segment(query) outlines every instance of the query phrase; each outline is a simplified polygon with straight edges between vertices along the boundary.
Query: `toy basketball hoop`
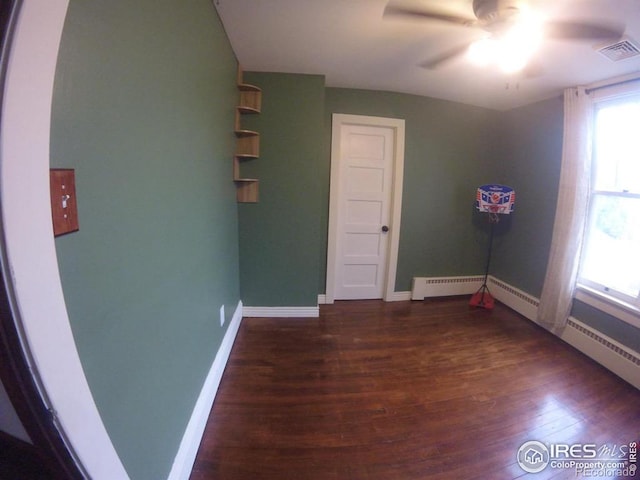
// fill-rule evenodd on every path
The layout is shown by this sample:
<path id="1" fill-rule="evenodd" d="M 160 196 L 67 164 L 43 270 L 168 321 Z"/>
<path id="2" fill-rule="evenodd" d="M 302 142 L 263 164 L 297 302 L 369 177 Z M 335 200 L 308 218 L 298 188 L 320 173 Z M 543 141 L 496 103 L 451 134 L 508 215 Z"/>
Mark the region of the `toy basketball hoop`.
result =
<path id="1" fill-rule="evenodd" d="M 476 208 L 481 212 L 489 213 L 490 230 L 488 251 L 483 284 L 477 292 L 471 296 L 470 306 L 492 309 L 494 306 L 494 299 L 490 293 L 487 284 L 492 248 L 494 226 L 499 220 L 499 215 L 507 215 L 513 212 L 515 200 L 515 193 L 513 188 L 502 185 L 494 184 L 489 184 L 478 187 L 476 195 Z"/>
<path id="2" fill-rule="evenodd" d="M 489 184 L 478 187 L 476 195 L 476 207 L 481 212 L 486 212 L 490 214 L 490 220 L 497 222 L 497 217 L 491 216 L 500 214 L 505 215 L 513 212 L 515 197 L 515 193 L 513 188 L 502 185 L 494 184 Z"/>

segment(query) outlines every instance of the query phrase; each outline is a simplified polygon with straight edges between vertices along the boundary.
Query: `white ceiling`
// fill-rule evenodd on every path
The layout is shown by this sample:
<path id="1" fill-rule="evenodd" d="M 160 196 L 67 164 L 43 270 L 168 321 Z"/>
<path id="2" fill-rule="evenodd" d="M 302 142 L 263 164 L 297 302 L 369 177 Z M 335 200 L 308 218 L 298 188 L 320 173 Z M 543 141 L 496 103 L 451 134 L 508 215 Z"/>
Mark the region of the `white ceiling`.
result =
<path id="1" fill-rule="evenodd" d="M 593 44 L 546 39 L 534 60 L 543 73 L 531 78 L 507 75 L 496 69 L 485 69 L 471 65 L 463 56 L 433 71 L 419 67 L 419 63 L 462 43 L 482 36 L 482 30 L 434 21 L 382 16 L 388 0 L 213 0 L 240 63 L 246 71 L 298 73 L 325 75 L 327 86 L 402 92 L 444 99 L 500 110 L 505 110 L 557 95 L 567 86 L 587 85 L 610 78 L 640 72 L 640 55 L 614 63 L 596 51 Z M 626 26 L 625 34 L 640 44 L 640 0 L 530 0 L 529 4 L 548 18 L 559 20 L 622 21 Z M 417 3 L 465 16 L 473 16 L 471 0 L 416 0 Z"/>

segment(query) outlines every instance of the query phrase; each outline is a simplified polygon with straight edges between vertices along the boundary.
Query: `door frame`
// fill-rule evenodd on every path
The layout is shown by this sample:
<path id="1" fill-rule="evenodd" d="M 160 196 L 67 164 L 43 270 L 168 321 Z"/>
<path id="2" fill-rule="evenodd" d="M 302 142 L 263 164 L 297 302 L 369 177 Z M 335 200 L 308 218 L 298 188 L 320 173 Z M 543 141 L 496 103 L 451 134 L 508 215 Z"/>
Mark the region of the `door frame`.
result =
<path id="1" fill-rule="evenodd" d="M 393 301 L 398 254 L 400 231 L 403 182 L 405 133 L 405 119 L 333 113 L 332 118 L 331 163 L 329 217 L 325 303 L 332 304 L 335 299 L 335 279 L 336 271 L 339 218 L 340 141 L 342 125 L 352 125 L 391 128 L 394 133 L 393 164 L 393 172 L 389 227 L 389 240 L 383 294 L 384 301 Z"/>
<path id="2" fill-rule="evenodd" d="M 85 477 L 78 463 L 70 450 L 63 432 L 59 427 L 56 413 L 46 401 L 46 394 L 34 368 L 33 361 L 25 345 L 24 332 L 13 283 L 14 273 L 9 266 L 4 224 L 4 214 L 0 211 L 0 221 L 2 233 L 0 237 L 0 379 L 5 389 L 12 407 L 30 441 L 15 437 L 11 434 L 3 432 L 0 438 L 4 446 L 8 445 L 24 456 L 23 461 L 32 461 L 32 457 L 42 467 L 47 468 L 47 474 L 56 479 L 81 479 Z M 24 0 L 7 0 L 0 8 L 0 108 L 4 113 L 6 81 L 9 67 L 9 54 Z"/>

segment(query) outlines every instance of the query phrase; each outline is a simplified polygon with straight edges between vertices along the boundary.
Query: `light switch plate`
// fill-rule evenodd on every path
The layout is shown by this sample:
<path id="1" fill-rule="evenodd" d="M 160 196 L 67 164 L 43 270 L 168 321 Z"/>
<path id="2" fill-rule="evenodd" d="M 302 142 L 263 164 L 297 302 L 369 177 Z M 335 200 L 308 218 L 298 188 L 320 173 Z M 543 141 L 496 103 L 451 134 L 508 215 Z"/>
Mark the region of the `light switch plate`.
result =
<path id="1" fill-rule="evenodd" d="M 75 188 L 75 171 L 72 169 L 50 169 L 50 189 L 54 235 L 57 236 L 77 231 L 79 230 L 76 193 Z"/>

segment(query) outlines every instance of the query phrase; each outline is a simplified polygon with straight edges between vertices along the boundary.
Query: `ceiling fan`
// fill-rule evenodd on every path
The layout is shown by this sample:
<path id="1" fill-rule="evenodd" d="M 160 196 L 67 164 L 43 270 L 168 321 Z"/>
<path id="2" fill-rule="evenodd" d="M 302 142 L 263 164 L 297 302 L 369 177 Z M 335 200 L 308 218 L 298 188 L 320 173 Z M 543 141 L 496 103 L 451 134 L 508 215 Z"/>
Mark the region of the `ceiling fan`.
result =
<path id="1" fill-rule="evenodd" d="M 472 62 L 481 65 L 497 64 L 505 73 L 514 73 L 523 70 L 544 39 L 555 39 L 579 41 L 594 41 L 617 40 L 623 35 L 625 26 L 621 24 L 562 21 L 546 21 L 540 17 L 526 0 L 472 0 L 473 16 L 466 17 L 428 8 L 425 4 L 400 0 L 390 0 L 384 11 L 384 17 L 400 16 L 417 19 L 432 20 L 484 30 L 485 34 L 478 40 L 467 41 L 443 52 L 419 64 L 422 68 L 435 69 L 447 62 L 463 55 L 467 54 Z"/>

